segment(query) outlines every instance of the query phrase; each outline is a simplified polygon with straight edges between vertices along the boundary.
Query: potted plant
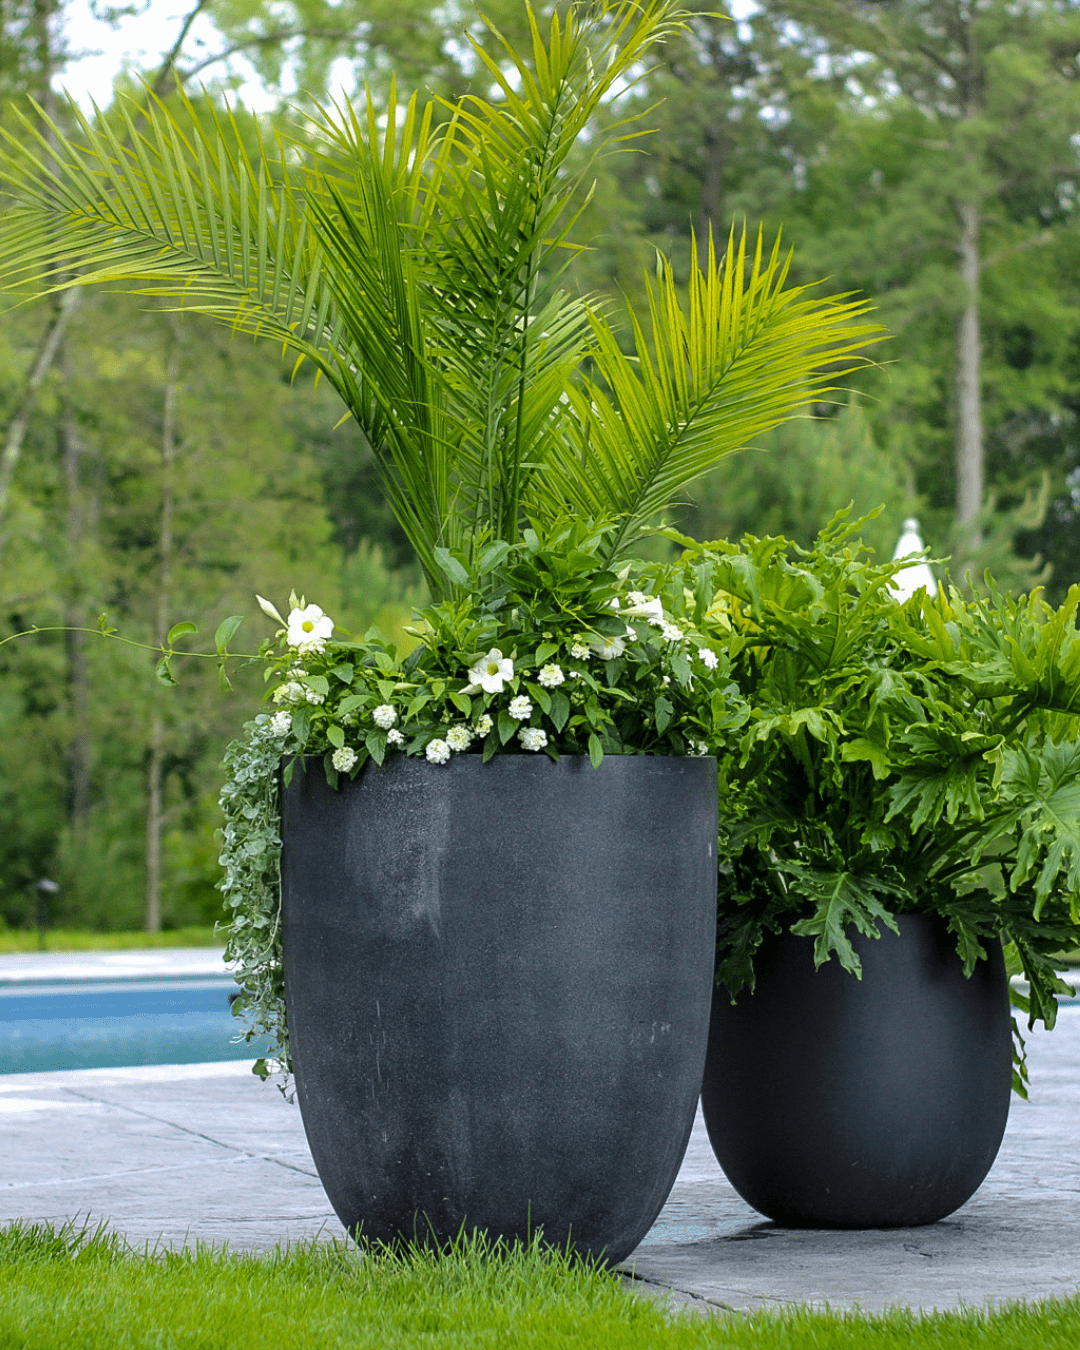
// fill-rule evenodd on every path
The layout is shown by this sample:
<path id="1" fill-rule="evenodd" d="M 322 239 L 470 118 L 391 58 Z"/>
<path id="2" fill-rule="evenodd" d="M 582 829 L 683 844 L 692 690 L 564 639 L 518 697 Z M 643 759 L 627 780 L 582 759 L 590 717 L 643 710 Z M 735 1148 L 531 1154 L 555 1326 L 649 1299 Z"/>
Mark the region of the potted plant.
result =
<path id="1" fill-rule="evenodd" d="M 1036 593 L 1017 601 L 990 588 L 989 598 L 917 594 L 901 605 L 890 586 L 901 564 L 871 565 L 841 514 L 807 551 L 780 539 L 745 538 L 740 544 L 690 545 L 703 594 L 715 596 L 701 626 L 722 646 L 749 713 L 721 760 L 721 850 L 717 982 L 702 1102 L 714 1150 L 728 1177 L 751 1204 L 779 1222 L 795 1226 L 904 1226 L 938 1220 L 968 1199 L 990 1169 L 1005 1128 L 1011 1083 L 1024 1092 L 1023 1048 L 1012 1066 L 1006 972 L 1024 971 L 1031 993 L 1012 1002 L 1052 1027 L 1056 992 L 1069 992 L 1054 971 L 1054 955 L 1075 945 L 1080 908 L 1080 639 L 1076 625 L 1080 586 L 1054 611 Z"/>
<path id="2" fill-rule="evenodd" d="M 590 158 L 633 133 L 625 124 L 595 130 L 596 109 L 640 72 L 650 49 L 686 20 L 675 0 L 573 7 L 542 30 L 529 9 L 532 49 L 525 58 L 500 39 L 501 64 L 475 43 L 476 62 L 496 94 L 318 112 L 292 141 L 264 140 L 252 158 L 237 118 L 184 101 L 83 119 L 74 136 L 27 122 L 6 138 L 0 173 L 12 203 L 0 221 L 0 267 L 12 288 L 124 282 L 267 339 L 314 366 L 335 389 L 375 453 L 384 492 L 418 556 L 432 596 L 407 657 L 369 637 L 335 639 L 332 620 L 299 598 L 285 616 L 266 601 L 280 634 L 264 647 L 276 709 L 258 715 L 229 755 L 225 842 L 231 947 L 256 1025 L 268 1025 L 293 1073 L 315 1159 L 342 1221 L 370 1237 L 451 1239 L 464 1224 L 509 1237 L 542 1226 L 546 1238 L 617 1260 L 638 1242 L 664 1201 L 690 1130 L 705 1049 L 711 972 L 715 773 L 699 755 L 740 711 L 716 648 L 691 624 L 675 574 L 633 562 L 673 494 L 750 438 L 812 403 L 876 333 L 861 302 L 788 286 L 783 255 L 738 237 L 693 255 L 685 302 L 665 261 L 648 289 L 649 318 L 621 338 L 602 304 L 559 290 Z"/>

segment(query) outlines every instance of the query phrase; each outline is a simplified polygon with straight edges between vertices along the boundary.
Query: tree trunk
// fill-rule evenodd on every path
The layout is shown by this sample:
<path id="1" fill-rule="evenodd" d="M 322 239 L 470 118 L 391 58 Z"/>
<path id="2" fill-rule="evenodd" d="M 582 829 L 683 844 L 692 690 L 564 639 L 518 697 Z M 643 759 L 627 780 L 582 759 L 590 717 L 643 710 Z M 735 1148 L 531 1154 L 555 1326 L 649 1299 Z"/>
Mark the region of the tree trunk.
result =
<path id="1" fill-rule="evenodd" d="M 85 593 L 85 538 L 90 518 L 82 477 L 82 459 L 84 450 L 79 433 L 75 407 L 67 392 L 70 385 L 70 363 L 67 349 L 61 344 L 63 383 L 58 429 L 65 491 L 65 549 L 66 575 L 62 621 L 66 628 L 67 679 L 71 725 L 66 752 L 68 824 L 77 835 L 84 826 L 89 813 L 91 777 L 91 741 L 89 725 L 89 674 L 86 649 L 86 634 L 80 630 L 86 626 L 87 616 Z"/>
<path id="2" fill-rule="evenodd" d="M 979 542 L 976 522 L 983 505 L 984 489 L 984 453 L 981 411 L 981 351 L 979 313 L 979 292 L 981 265 L 979 246 L 979 209 L 977 203 L 968 200 L 957 205 L 960 228 L 958 243 L 959 265 L 962 288 L 962 306 L 956 329 L 956 382 L 957 404 L 956 449 L 956 520 L 962 530 L 970 530 L 967 548 L 976 548 Z"/>
<path id="3" fill-rule="evenodd" d="M 171 339 L 167 364 L 161 446 L 161 507 L 158 544 L 159 562 L 154 641 L 163 645 L 168 633 L 174 553 L 174 468 L 176 456 L 176 409 L 179 381 L 179 360 L 175 339 Z M 147 781 L 145 930 L 156 933 L 161 928 L 162 842 L 164 821 L 165 741 L 160 691 L 156 689 L 152 700 Z"/>

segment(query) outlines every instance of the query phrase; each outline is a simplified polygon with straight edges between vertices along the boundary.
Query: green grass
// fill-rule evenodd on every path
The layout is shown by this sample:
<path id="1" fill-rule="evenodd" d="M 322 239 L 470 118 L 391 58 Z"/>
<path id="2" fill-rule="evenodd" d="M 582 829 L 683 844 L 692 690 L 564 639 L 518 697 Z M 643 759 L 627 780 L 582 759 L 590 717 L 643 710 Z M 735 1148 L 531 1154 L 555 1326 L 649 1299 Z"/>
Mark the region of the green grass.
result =
<path id="1" fill-rule="evenodd" d="M 192 926 L 154 933 L 138 931 L 120 932 L 94 932 L 79 930 L 47 929 L 45 937 L 46 949 L 50 951 L 90 951 L 156 948 L 223 946 L 222 940 L 216 937 L 212 926 Z M 37 951 L 41 949 L 37 930 L 0 929 L 0 954 Z"/>
<path id="2" fill-rule="evenodd" d="M 775 1313 L 666 1316 L 663 1310 L 624 1291 L 617 1276 L 537 1247 L 493 1251 L 482 1241 L 466 1241 L 442 1257 L 425 1252 L 360 1254 L 344 1245 L 310 1243 L 262 1256 L 242 1256 L 204 1248 L 193 1252 L 142 1254 L 100 1231 L 17 1224 L 0 1231 L 0 1350 L 123 1350 L 146 1347 L 155 1350 L 316 1350 L 486 1350 L 490 1347 L 537 1350 L 810 1350 L 814 1347 L 924 1347 L 931 1350 L 1009 1349 L 1076 1350 L 1080 1342 L 1080 1299 L 1014 1306 L 992 1314 L 972 1312 L 919 1317 L 902 1311 L 870 1317 L 792 1309 Z"/>

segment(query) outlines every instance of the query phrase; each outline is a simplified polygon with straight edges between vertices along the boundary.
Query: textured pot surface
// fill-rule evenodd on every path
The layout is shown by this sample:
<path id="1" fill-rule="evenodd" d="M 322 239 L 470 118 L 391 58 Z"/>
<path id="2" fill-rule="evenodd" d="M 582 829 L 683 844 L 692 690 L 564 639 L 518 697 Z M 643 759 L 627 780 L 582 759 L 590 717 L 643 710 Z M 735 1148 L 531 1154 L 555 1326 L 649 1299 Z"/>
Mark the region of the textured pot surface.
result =
<path id="1" fill-rule="evenodd" d="M 1005 1128 L 1011 1092 L 1011 1038 L 1007 983 L 999 944 L 967 980 L 945 921 L 934 916 L 903 915 L 898 937 L 886 931 L 878 940 L 852 936 L 864 969 L 861 982 L 832 959 L 815 971 L 812 939 L 787 935 L 765 940 L 756 961 L 756 990 L 732 1005 L 726 991 L 715 991 L 702 1103 L 713 1151 L 729 1180 L 752 1207 L 786 1227 L 865 1228 L 910 1226 L 936 1222 L 964 1204 L 981 1184 L 995 1159 Z"/>
<path id="2" fill-rule="evenodd" d="M 379 1241 L 420 1236 L 444 1243 L 465 1227 L 512 1239 L 542 1229 L 546 1240 L 618 1261 L 634 1248 L 652 1225 L 674 1181 L 692 1127 L 708 1036 L 715 919 L 716 768 L 712 759 L 608 756 L 595 771 L 586 759 L 459 755 L 443 767 L 399 756 L 332 791 L 318 763 L 294 774 L 283 804 L 282 908 L 287 1002 L 298 1097 L 313 1156 L 331 1203 L 347 1228 Z"/>

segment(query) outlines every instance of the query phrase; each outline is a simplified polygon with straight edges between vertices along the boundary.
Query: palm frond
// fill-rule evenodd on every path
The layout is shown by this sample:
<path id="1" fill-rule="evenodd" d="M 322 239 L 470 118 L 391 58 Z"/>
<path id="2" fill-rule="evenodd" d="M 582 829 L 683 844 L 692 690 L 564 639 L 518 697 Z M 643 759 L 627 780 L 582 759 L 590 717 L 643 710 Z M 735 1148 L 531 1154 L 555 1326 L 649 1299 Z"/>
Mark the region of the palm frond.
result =
<path id="1" fill-rule="evenodd" d="M 687 302 L 684 309 L 669 265 L 662 263 L 656 284 L 647 279 L 650 319 L 649 333 L 631 316 L 633 351 L 625 354 L 608 319 L 594 313 L 592 361 L 598 378 L 582 380 L 568 392 L 572 408 L 561 450 L 533 486 L 548 511 L 559 501 L 579 513 L 618 516 L 622 525 L 612 541 L 612 557 L 639 539 L 680 490 L 755 437 L 826 396 L 846 374 L 866 360 L 861 351 L 884 334 L 879 325 L 859 322 L 870 308 L 866 301 L 843 296 L 815 298 L 807 287 L 786 285 L 790 258 L 781 256 L 778 239 L 766 257 L 760 231 L 751 257 L 747 257 L 747 231 L 738 237 L 732 232 L 721 264 L 710 235 L 704 268 L 694 244 Z"/>

